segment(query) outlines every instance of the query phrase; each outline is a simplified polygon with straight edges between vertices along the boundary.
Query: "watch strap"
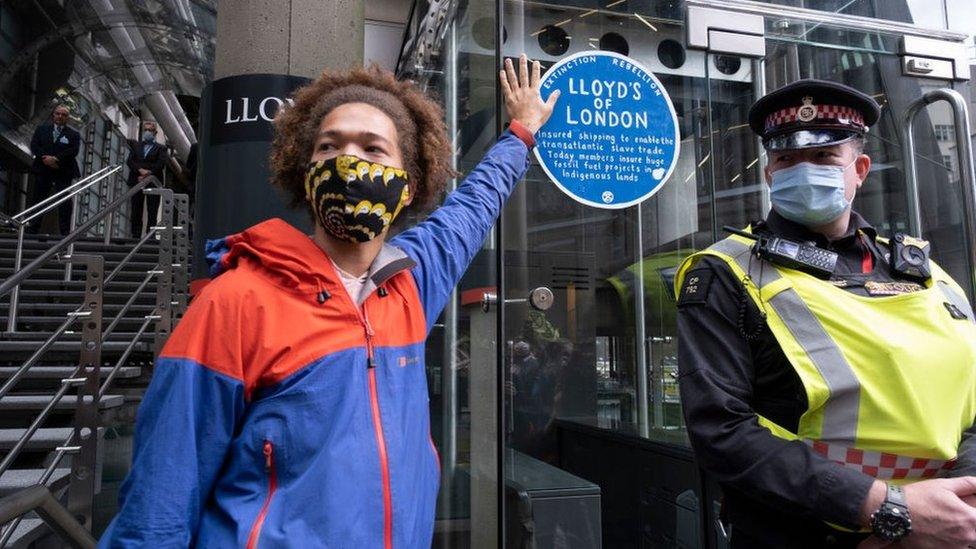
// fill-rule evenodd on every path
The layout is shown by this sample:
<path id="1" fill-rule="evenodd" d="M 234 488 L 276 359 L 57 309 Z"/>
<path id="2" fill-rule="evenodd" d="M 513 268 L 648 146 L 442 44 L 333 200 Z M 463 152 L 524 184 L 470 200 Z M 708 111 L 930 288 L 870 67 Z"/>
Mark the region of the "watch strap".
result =
<path id="1" fill-rule="evenodd" d="M 888 483 L 887 486 L 887 492 L 885 502 L 897 506 L 901 507 L 907 510 L 908 506 L 903 487 Z"/>

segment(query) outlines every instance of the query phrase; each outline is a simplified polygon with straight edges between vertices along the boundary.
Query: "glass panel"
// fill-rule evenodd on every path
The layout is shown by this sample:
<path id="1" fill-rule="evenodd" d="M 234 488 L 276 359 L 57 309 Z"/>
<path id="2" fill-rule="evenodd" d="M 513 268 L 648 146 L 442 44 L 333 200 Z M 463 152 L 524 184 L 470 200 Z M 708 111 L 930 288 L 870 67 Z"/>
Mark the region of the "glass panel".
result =
<path id="1" fill-rule="evenodd" d="M 767 89 L 775 89 L 801 78 L 816 78 L 840 82 L 854 87 L 875 98 L 882 107 L 882 117 L 868 135 L 866 151 L 873 163 L 868 180 L 855 197 L 854 208 L 876 227 L 883 236 L 908 230 L 908 206 L 903 163 L 901 130 L 902 116 L 909 104 L 930 90 L 951 86 L 951 82 L 905 77 L 901 76 L 901 58 L 885 52 L 888 44 L 897 43 L 898 36 L 840 29 L 781 19 L 766 26 L 778 32 L 767 34 L 766 81 Z M 953 172 L 954 152 L 952 117 L 948 104 L 943 102 L 930 105 L 915 118 L 915 140 L 923 233 L 933 244 L 932 258 L 965 286 L 969 278 L 962 225 L 961 196 L 957 172 Z"/>
<path id="2" fill-rule="evenodd" d="M 497 287 L 495 248 L 490 237 L 463 278 L 455 293 L 429 335 L 426 356 L 432 436 L 439 451 L 442 467 L 440 496 L 436 514 L 434 547 L 488 547 L 497 545 L 497 497 L 499 486 L 497 472 L 497 403 L 494 396 L 497 372 L 497 307 L 486 313 L 481 306 L 481 296 Z M 448 131 L 454 142 L 456 168 L 461 174 L 450 186 L 456 185 L 479 161 L 496 139 L 495 105 L 496 79 L 495 61 L 496 7 L 492 2 L 462 2 L 458 3 L 455 18 L 447 23 L 443 40 L 433 42 L 439 55 L 427 57 L 429 43 L 419 46 L 412 41 L 428 34 L 425 28 L 416 28 L 416 23 L 426 15 L 424 2 L 418 3 L 414 20 L 408 23 L 407 49 L 400 59 L 400 77 L 416 80 L 443 100 Z"/>
<path id="3" fill-rule="evenodd" d="M 939 29 L 946 28 L 945 9 L 942 0 L 886 0 L 879 2 L 875 0 L 759 0 L 767 3 L 809 9 L 894 21 L 909 23 L 928 28 Z"/>

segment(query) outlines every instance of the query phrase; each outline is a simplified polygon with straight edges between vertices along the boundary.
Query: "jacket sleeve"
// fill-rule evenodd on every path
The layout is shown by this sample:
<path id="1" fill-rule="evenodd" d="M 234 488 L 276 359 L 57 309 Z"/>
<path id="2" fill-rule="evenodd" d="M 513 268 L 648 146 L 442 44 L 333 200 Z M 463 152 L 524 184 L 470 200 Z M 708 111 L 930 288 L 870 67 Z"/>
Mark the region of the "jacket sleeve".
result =
<path id="1" fill-rule="evenodd" d="M 163 173 L 168 162 L 168 151 L 163 145 L 157 145 L 157 154 L 151 168 L 152 173 L 159 179 L 161 184 L 163 181 Z"/>
<path id="2" fill-rule="evenodd" d="M 976 475 L 976 423 L 962 433 L 961 441 L 958 447 L 957 454 L 957 460 L 955 466 L 948 472 L 947 477 L 953 477 L 972 476 Z"/>
<path id="3" fill-rule="evenodd" d="M 119 512 L 101 538 L 98 547 L 188 547 L 193 545 L 201 514 L 245 410 L 245 395 L 241 361 L 238 299 L 219 288 L 215 281 L 196 298 L 175 330 L 156 363 L 152 379 L 138 412 L 131 471 L 121 487 Z"/>
<path id="4" fill-rule="evenodd" d="M 43 153 L 41 141 L 42 137 L 42 131 L 43 125 L 35 129 L 30 144 L 30 148 L 32 156 L 39 160 Z"/>
<path id="5" fill-rule="evenodd" d="M 393 238 L 390 243 L 405 251 L 417 264 L 413 271 L 424 307 L 429 331 L 439 315 L 452 291 L 479 250 L 515 185 L 524 175 L 528 167 L 527 146 L 521 139 L 507 130 L 479 163 L 467 176 L 454 192 L 450 193 L 441 207 L 436 210 L 423 222 Z"/>
<path id="6" fill-rule="evenodd" d="M 139 162 L 135 146 L 131 140 L 127 141 L 129 152 L 126 162 L 126 166 L 129 168 L 129 178 L 133 179 L 136 177 L 139 166 Z"/>
<path id="7" fill-rule="evenodd" d="M 827 521 L 850 527 L 856 527 L 861 506 L 874 479 L 866 474 L 841 466 L 816 453 L 804 441 L 779 439 L 758 422 L 758 415 L 751 404 L 757 395 L 753 384 L 756 374 L 752 350 L 739 331 L 739 282 L 725 265 L 705 259 L 689 272 L 679 297 L 677 323 L 679 347 L 679 386 L 689 437 L 699 463 L 721 483 L 748 494 L 757 501 L 789 513 L 813 515 Z M 690 289 L 687 281 L 696 277 L 698 284 Z"/>

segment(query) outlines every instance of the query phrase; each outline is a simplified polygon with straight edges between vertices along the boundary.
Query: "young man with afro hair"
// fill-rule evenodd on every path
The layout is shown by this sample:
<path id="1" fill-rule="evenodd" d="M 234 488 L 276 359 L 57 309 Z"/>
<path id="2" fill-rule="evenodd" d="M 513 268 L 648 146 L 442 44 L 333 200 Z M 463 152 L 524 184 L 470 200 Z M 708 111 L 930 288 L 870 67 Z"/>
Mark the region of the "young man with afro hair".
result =
<path id="1" fill-rule="evenodd" d="M 101 539 L 100 547 L 431 547 L 440 472 L 437 451 L 430 436 L 423 343 L 457 282 L 481 246 L 509 194 L 526 171 L 534 134 L 551 115 L 557 94 L 544 101 L 539 92 L 540 66 L 521 57 L 517 72 L 510 59 L 499 76 L 511 125 L 480 163 L 427 219 L 387 240 L 388 230 L 405 208 L 423 208 L 437 201 L 449 177 L 452 152 L 439 107 L 415 86 L 377 68 L 325 74 L 296 93 L 293 105 L 278 116 L 271 157 L 273 181 L 296 206 L 307 208 L 315 223 L 314 235 L 307 235 L 275 218 L 207 245 L 213 281 L 196 297 L 157 360 L 151 382 L 138 413 L 132 469 L 122 488 L 120 511 Z"/>

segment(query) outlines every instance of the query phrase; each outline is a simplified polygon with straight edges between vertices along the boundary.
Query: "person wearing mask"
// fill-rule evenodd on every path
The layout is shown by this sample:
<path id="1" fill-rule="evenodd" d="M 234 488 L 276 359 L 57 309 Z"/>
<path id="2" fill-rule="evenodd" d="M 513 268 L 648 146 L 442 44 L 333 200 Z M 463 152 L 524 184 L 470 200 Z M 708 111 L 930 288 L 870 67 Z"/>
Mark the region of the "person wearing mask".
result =
<path id="1" fill-rule="evenodd" d="M 927 256 L 928 243 L 901 233 L 884 239 L 851 205 L 869 174 L 872 160 L 864 151 L 865 135 L 881 114 L 873 98 L 843 84 L 804 79 L 770 93 L 751 106 L 749 125 L 761 137 L 769 160 L 764 174 L 770 186 L 772 209 L 767 218 L 685 260 L 677 275 L 680 389 L 689 437 L 700 465 L 723 486 L 723 524 L 735 549 L 849 547 L 961 548 L 976 543 L 976 478 L 976 441 L 971 437 L 976 410 L 976 323 L 964 291 Z"/>
<path id="2" fill-rule="evenodd" d="M 127 183 L 130 188 L 144 181 L 149 181 L 145 188 L 162 187 L 164 182 L 164 172 L 169 158 L 167 148 L 156 142 L 157 124 L 153 121 L 147 120 L 142 123 L 141 139 L 137 141 L 130 141 L 130 150 L 127 162 L 129 173 Z M 134 238 L 140 238 L 147 223 L 150 228 L 155 225 L 159 209 L 159 195 L 138 193 L 131 199 L 130 219 L 131 233 Z M 144 209 L 147 216 L 144 222 Z"/>
<path id="3" fill-rule="evenodd" d="M 540 66 L 521 57 L 517 72 L 510 59 L 500 78 L 510 125 L 482 160 L 426 220 L 389 238 L 389 230 L 405 210 L 432 205 L 451 176 L 452 149 L 440 107 L 415 85 L 377 67 L 325 73 L 295 94 L 293 105 L 277 116 L 271 156 L 272 182 L 314 219 L 314 233 L 309 236 L 276 218 L 207 245 L 213 281 L 199 293 L 163 349 L 138 414 L 132 469 L 120 492 L 120 511 L 100 541 L 100 547 L 431 547 L 440 474 L 437 452 L 431 438 L 424 356 L 425 339 L 458 281 L 480 248 L 510 192 L 526 171 L 534 134 L 550 117 L 557 94 L 543 102 L 539 91 Z"/>
<path id="4" fill-rule="evenodd" d="M 31 205 L 36 204 L 54 193 L 66 189 L 81 173 L 76 159 L 80 146 L 80 134 L 68 125 L 70 110 L 64 105 L 58 105 L 53 109 L 51 122 L 43 124 L 36 129 L 31 139 L 30 146 L 33 161 L 31 170 L 34 175 L 34 183 L 31 195 Z M 61 235 L 67 235 L 71 229 L 72 200 L 66 200 L 58 206 L 58 224 Z M 27 227 L 27 232 L 35 234 L 39 231 L 40 219 L 37 219 Z"/>

